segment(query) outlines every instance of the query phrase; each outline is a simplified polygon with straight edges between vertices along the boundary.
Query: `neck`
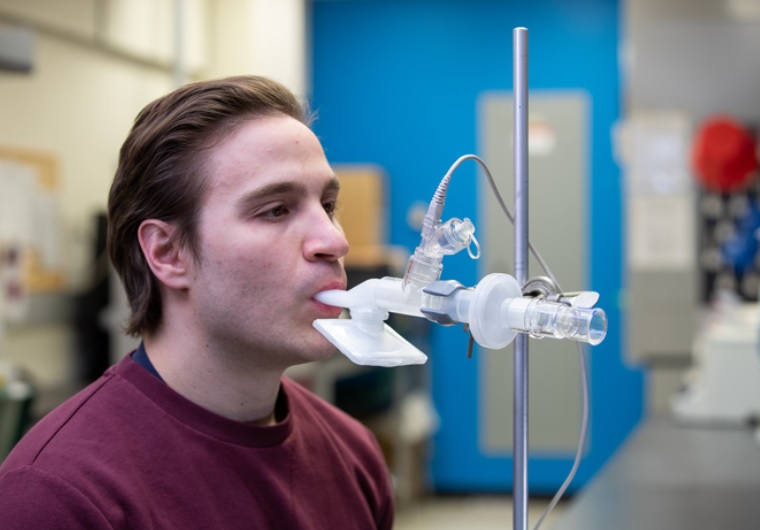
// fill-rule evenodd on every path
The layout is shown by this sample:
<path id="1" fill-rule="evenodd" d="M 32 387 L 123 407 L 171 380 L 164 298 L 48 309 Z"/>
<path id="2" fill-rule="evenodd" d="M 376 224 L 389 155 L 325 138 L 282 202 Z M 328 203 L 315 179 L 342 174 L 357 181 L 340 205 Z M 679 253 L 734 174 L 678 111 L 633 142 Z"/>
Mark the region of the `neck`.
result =
<path id="1" fill-rule="evenodd" d="M 256 354 L 252 352 L 236 353 L 207 341 L 193 340 L 190 333 L 169 333 L 165 330 L 144 337 L 146 353 L 160 375 L 172 389 L 203 408 L 229 419 L 248 423 L 270 425 L 276 422 L 275 407 L 284 368 L 263 367 L 256 364 Z"/>

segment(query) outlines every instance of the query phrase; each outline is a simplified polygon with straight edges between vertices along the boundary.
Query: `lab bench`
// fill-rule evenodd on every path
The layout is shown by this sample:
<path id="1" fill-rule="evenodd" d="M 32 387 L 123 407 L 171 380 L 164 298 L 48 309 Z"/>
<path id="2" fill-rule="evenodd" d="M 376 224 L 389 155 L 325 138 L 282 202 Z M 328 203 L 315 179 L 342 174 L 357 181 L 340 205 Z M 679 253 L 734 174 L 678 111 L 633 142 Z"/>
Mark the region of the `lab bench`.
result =
<path id="1" fill-rule="evenodd" d="M 752 429 L 685 426 L 676 424 L 666 418 L 655 418 L 643 422 L 614 457 L 586 488 L 570 501 L 566 509 L 549 528 L 553 530 L 659 530 L 694 530 L 724 528 L 739 529 L 760 527 L 760 443 Z"/>

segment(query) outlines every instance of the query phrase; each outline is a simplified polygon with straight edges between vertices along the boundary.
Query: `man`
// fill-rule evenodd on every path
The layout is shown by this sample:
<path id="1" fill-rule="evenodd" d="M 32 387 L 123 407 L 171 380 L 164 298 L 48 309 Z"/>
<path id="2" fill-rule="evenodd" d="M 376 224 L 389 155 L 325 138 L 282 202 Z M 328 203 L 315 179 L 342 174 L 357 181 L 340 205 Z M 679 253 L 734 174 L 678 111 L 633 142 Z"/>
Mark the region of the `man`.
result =
<path id="1" fill-rule="evenodd" d="M 334 216 L 338 192 L 337 181 L 297 99 L 285 87 L 265 78 L 245 76 L 187 85 L 147 106 L 139 115 L 123 147 L 109 198 L 109 253 L 124 284 L 133 312 L 126 331 L 142 337 L 142 345 L 99 379 L 39 422 L 0 467 L 0 529 L 63 528 L 353 529 L 392 528 L 392 496 L 388 472 L 376 442 L 366 428 L 282 375 L 288 366 L 329 357 L 334 349 L 311 325 L 314 319 L 336 317 L 340 310 L 317 302 L 313 296 L 325 289 L 345 288 L 344 256 L 349 246 Z"/>

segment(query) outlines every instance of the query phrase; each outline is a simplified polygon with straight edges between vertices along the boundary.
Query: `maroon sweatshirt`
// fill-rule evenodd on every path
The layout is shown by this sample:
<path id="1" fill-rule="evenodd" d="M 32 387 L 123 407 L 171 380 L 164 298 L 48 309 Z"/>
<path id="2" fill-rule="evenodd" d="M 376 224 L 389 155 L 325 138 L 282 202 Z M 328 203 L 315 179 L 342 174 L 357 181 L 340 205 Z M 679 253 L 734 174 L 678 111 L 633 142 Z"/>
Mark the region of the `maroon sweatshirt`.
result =
<path id="1" fill-rule="evenodd" d="M 304 529 L 347 530 L 392 529 L 393 503 L 388 471 L 374 436 L 364 426 L 287 378 L 282 379 L 280 399 L 287 408 L 286 420 L 269 427 L 247 425 L 218 416 L 188 401 L 127 356 L 99 379 L 38 422 L 0 466 L 0 526 L 3 530 L 56 528 L 119 529 Z"/>

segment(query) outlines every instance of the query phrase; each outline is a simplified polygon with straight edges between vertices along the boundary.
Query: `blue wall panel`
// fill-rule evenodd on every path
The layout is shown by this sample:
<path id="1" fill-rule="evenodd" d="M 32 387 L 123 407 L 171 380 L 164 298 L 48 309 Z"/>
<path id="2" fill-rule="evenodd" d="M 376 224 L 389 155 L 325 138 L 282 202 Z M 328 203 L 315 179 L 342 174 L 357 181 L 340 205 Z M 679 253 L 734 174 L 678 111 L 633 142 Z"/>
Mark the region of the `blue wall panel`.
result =
<path id="1" fill-rule="evenodd" d="M 530 2 L 485 0 L 366 0 L 344 1 L 313 0 L 311 104 L 319 115 L 314 127 L 332 163 L 372 162 L 384 167 L 390 178 L 390 242 L 414 250 L 420 235 L 406 225 L 407 208 L 416 201 L 429 201 L 442 175 L 461 154 L 477 153 L 477 98 L 485 90 L 512 90 L 512 28 L 522 26 L 529 28 L 530 89 L 581 89 L 591 96 L 590 212 L 589 287 L 600 292 L 610 320 L 609 336 L 589 355 L 592 385 L 590 446 L 573 487 L 581 486 L 603 465 L 640 419 L 642 412 L 642 374 L 628 369 L 623 362 L 623 312 L 619 306 L 623 264 L 621 177 L 612 155 L 611 127 L 620 116 L 619 25 L 620 0 L 534 0 Z M 477 438 L 478 363 L 465 359 L 466 339 L 460 328 L 431 327 L 433 398 L 443 421 L 434 441 L 431 470 L 433 485 L 441 491 L 504 491 L 512 488 L 512 459 L 487 457 L 479 452 Z M 477 224 L 478 171 L 468 162 L 454 176 L 447 201 L 445 216 L 469 217 Z M 532 492 L 552 491 L 564 480 L 572 459 L 531 459 L 529 480 Z M 478 281 L 476 263 L 461 255 L 445 259 L 443 277 L 471 285 Z"/>

